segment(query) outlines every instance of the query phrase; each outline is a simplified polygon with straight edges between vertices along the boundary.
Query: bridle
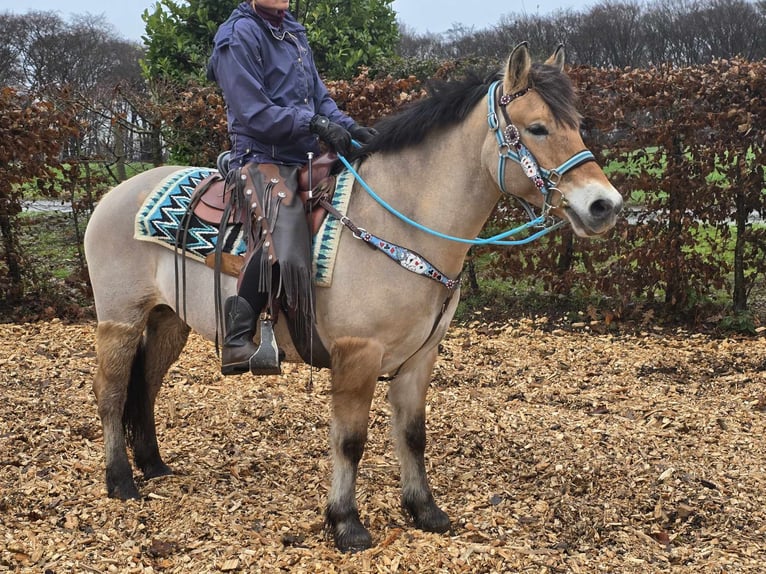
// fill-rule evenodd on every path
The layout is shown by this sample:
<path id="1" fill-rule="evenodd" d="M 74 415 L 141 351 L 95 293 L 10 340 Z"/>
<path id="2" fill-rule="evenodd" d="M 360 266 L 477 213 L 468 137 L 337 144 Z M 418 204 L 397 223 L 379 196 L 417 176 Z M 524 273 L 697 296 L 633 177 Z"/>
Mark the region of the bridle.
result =
<path id="1" fill-rule="evenodd" d="M 506 195 L 513 195 L 505 189 L 505 173 L 506 161 L 510 159 L 521 166 L 525 174 L 543 195 L 542 217 L 536 214 L 533 206 L 521 197 L 513 196 L 521 205 L 532 221 L 541 217 L 545 220 L 544 227 L 550 231 L 563 225 L 563 221 L 554 221 L 549 213 L 552 208 L 566 206 L 566 199 L 557 185 L 566 173 L 584 164 L 596 160 L 592 152 L 586 149 L 577 152 L 559 166 L 550 170 L 540 167 L 531 151 L 522 143 L 520 130 L 514 125 L 507 110 L 507 106 L 515 100 L 525 95 L 530 91 L 529 87 L 511 94 L 504 94 L 497 98 L 502 82 L 498 80 L 492 83 L 488 90 L 488 122 L 490 130 L 494 133 L 498 143 L 499 151 L 497 182 L 501 191 Z M 505 128 L 501 130 L 496 110 L 498 101 L 501 113 L 505 122 Z M 555 191 L 559 197 L 558 204 L 553 206 L 552 197 Z"/>

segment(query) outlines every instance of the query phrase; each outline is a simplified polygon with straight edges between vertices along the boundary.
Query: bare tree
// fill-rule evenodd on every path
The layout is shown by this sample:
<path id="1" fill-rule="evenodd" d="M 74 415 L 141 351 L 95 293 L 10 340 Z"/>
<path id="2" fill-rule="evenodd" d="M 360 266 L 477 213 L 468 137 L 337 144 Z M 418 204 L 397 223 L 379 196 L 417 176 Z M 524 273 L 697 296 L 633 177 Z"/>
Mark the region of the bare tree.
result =
<path id="1" fill-rule="evenodd" d="M 19 48 L 18 55 L 18 64 L 23 84 L 32 91 L 38 91 L 50 82 L 54 74 L 53 70 L 59 68 L 57 53 L 62 47 L 63 42 L 58 40 L 64 32 L 65 24 L 59 16 L 52 12 L 31 11 L 22 17 L 15 17 L 20 25 L 16 31 L 18 36 L 13 40 Z"/>
<path id="2" fill-rule="evenodd" d="M 738 55 L 753 60 L 766 57 L 766 2 L 752 3 L 742 0 L 672 0 L 665 3 L 654 3 L 646 14 L 647 26 L 650 31 L 647 46 L 650 63 L 669 62 L 678 65 L 699 65 L 708 63 L 715 58 L 731 58 Z"/>
<path id="3" fill-rule="evenodd" d="M 522 41 L 528 41 L 535 57 L 539 59 L 548 56 L 559 43 L 566 43 L 565 28 L 560 27 L 560 19 L 565 19 L 569 12 L 559 11 L 554 16 L 546 17 L 540 15 L 512 14 L 502 16 L 497 30 L 500 42 L 498 54 L 507 55 L 509 49 L 512 45 Z"/>
<path id="4" fill-rule="evenodd" d="M 577 64 L 620 68 L 628 66 L 637 67 L 667 63 L 680 66 L 705 64 L 716 58 L 731 58 L 738 55 L 750 60 L 766 57 L 766 0 L 664 0 L 645 3 L 641 0 L 604 0 L 584 11 L 559 11 L 549 15 L 508 13 L 500 18 L 497 25 L 479 31 L 457 25 L 442 35 L 417 35 L 401 23 L 402 38 L 398 54 L 407 57 L 464 58 L 468 56 L 488 59 L 504 57 L 510 45 L 525 40 L 543 57 L 557 43 L 566 44 L 568 61 Z"/>
<path id="5" fill-rule="evenodd" d="M 442 57 L 444 42 L 441 35 L 431 33 L 419 34 L 411 27 L 399 22 L 399 43 L 397 49 L 397 55 L 403 58 L 408 58 L 429 59 Z"/>
<path id="6" fill-rule="evenodd" d="M 582 63 L 594 66 L 614 67 L 637 66 L 645 62 L 645 42 L 646 32 L 643 19 L 644 13 L 642 5 L 635 1 L 622 1 L 604 0 L 591 8 L 582 18 L 579 29 L 570 39 L 571 43 L 575 44 Z"/>
<path id="7" fill-rule="evenodd" d="M 22 72 L 19 65 L 19 60 L 23 47 L 21 28 L 22 24 L 18 18 L 9 13 L 4 13 L 0 15 L 0 35 L 4 40 L 0 47 L 0 86 L 20 86 L 22 79 Z"/>
<path id="8" fill-rule="evenodd" d="M 0 65 L 3 81 L 55 100 L 67 99 L 61 104 L 75 104 L 78 117 L 87 130 L 83 130 L 81 137 L 68 141 L 62 147 L 62 156 L 71 158 L 100 157 L 117 164 L 118 178 L 124 176 L 122 163 L 134 153 L 134 144 L 144 126 L 132 107 L 123 97 L 118 87 L 134 94 L 146 89 L 139 62 L 144 50 L 137 44 L 120 39 L 114 29 L 100 16 L 85 15 L 73 16 L 67 23 L 54 12 L 31 11 L 24 15 L 3 15 L 0 19 L 0 30 L 5 32 L 6 43 L 0 49 L 0 53 L 8 55 Z"/>
<path id="9" fill-rule="evenodd" d="M 476 54 L 476 40 L 474 32 L 474 28 L 460 24 L 454 24 L 442 35 L 445 41 L 444 45 L 446 52 L 445 57 L 456 59 L 468 57 Z"/>
<path id="10" fill-rule="evenodd" d="M 759 10 L 755 5 L 744 0 L 711 0 L 699 14 L 702 36 L 702 42 L 708 52 L 704 54 L 706 62 L 716 58 L 732 58 L 736 56 L 741 56 L 750 60 L 762 57 L 766 54 L 766 20 L 763 9 Z"/>
<path id="11" fill-rule="evenodd" d="M 113 84 L 126 78 L 133 81 L 141 76 L 138 61 L 142 52 L 137 44 L 119 40 L 113 28 L 100 16 L 83 15 L 74 17 L 70 23 L 65 22 L 53 12 L 30 12 L 18 20 L 19 63 L 26 86 L 33 91 L 44 91 L 49 87 L 59 87 L 67 86 L 79 93 L 88 93 L 105 84 Z"/>
<path id="12" fill-rule="evenodd" d="M 698 26 L 695 22 L 700 4 L 698 0 L 669 0 L 665 2 L 656 2 L 649 7 L 645 16 L 647 31 L 646 49 L 647 53 L 647 63 L 655 65 L 665 62 L 672 62 L 679 65 L 686 65 L 697 63 L 700 55 L 700 42 Z"/>

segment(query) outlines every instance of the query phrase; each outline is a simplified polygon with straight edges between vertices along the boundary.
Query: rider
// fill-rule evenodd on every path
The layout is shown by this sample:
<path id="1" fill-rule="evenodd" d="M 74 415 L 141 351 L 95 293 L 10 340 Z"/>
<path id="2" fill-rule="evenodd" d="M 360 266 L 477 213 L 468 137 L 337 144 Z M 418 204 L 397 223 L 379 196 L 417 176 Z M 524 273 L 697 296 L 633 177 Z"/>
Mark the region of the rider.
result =
<path id="1" fill-rule="evenodd" d="M 338 108 L 319 76 L 307 41 L 306 30 L 288 10 L 290 0 L 253 0 L 241 3 L 217 31 L 207 73 L 221 88 L 227 107 L 227 120 L 231 145 L 229 165 L 232 171 L 247 167 L 260 201 L 277 185 L 285 185 L 294 193 L 297 187 L 297 171 L 307 160 L 308 152 L 319 154 L 318 137 L 338 153 L 347 154 L 352 138 L 366 144 L 376 132 L 372 129 L 358 125 Z M 289 237 L 284 246 L 275 245 L 276 258 L 267 243 L 248 259 L 239 279 L 238 295 L 229 297 L 224 304 L 224 336 L 222 354 L 222 371 L 224 375 L 244 373 L 249 370 L 255 374 L 276 374 L 280 373 L 279 358 L 269 315 L 263 314 L 261 324 L 261 343 L 257 348 L 253 341 L 257 317 L 270 301 L 272 290 L 285 290 L 289 301 L 296 296 L 295 289 L 311 289 L 310 240 L 300 201 L 294 201 L 289 205 L 283 203 L 278 207 L 279 225 Z M 283 282 L 275 288 L 275 281 L 264 280 L 273 264 Z"/>

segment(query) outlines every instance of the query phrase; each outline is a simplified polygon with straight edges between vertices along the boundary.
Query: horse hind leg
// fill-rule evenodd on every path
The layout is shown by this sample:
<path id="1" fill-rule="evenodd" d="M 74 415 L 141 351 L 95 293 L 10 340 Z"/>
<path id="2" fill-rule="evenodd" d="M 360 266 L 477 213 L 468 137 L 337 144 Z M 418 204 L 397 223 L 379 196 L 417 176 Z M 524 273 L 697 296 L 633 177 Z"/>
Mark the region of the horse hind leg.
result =
<path id="1" fill-rule="evenodd" d="M 450 529 L 450 518 L 436 504 L 428 483 L 425 464 L 426 431 L 425 412 L 426 395 L 437 352 L 435 347 L 425 355 L 411 359 L 412 363 L 404 368 L 390 384 L 388 397 L 393 413 L 393 432 L 397 455 L 400 464 L 402 489 L 402 505 L 412 517 L 416 527 L 422 530 L 441 533 Z"/>
<path id="2" fill-rule="evenodd" d="M 127 455 L 123 416 L 131 373 L 141 342 L 143 328 L 139 326 L 109 321 L 102 321 L 97 325 L 96 334 L 97 367 L 93 385 L 93 389 L 97 402 L 99 415 L 102 422 L 106 464 L 106 483 L 108 496 L 122 499 L 139 498 L 132 473 L 132 469 Z"/>
<path id="3" fill-rule="evenodd" d="M 156 434 L 155 411 L 155 404 L 164 376 L 169 368 L 178 358 L 188 338 L 189 328 L 176 314 L 171 308 L 163 305 L 154 308 L 148 318 L 142 343 L 133 366 L 123 418 L 123 423 L 127 433 L 127 439 L 132 448 L 136 465 L 142 472 L 145 479 L 149 479 L 170 474 L 171 470 L 161 458 Z"/>
<path id="4" fill-rule="evenodd" d="M 332 349 L 332 422 L 330 436 L 333 464 L 332 482 L 326 513 L 326 523 L 333 536 L 337 548 L 342 551 L 357 551 L 369 548 L 372 544 L 370 534 L 360 521 L 355 495 L 358 466 L 364 451 L 367 436 L 369 412 L 383 356 L 383 346 L 373 341 L 348 337 L 338 340 Z"/>

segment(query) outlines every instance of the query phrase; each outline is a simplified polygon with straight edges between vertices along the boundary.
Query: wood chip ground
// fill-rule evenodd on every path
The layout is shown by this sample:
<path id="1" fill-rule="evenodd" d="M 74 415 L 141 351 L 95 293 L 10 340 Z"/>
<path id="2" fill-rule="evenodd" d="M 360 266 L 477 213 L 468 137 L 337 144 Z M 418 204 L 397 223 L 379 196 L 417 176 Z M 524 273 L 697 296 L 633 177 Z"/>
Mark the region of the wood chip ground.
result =
<path id="1" fill-rule="evenodd" d="M 322 513 L 329 481 L 328 428 L 328 372 L 315 373 L 310 391 L 307 367 L 287 365 L 283 377 L 221 377 L 213 345 L 193 335 L 180 361 L 170 371 L 157 406 L 161 450 L 176 475 L 138 483 L 144 499 L 125 503 L 105 497 L 102 432 L 90 386 L 94 372 L 93 323 L 70 325 L 54 322 L 0 326 L 0 571 L 56 574 L 102 572 L 478 573 L 513 572 L 537 573 L 766 572 L 766 342 L 761 338 L 717 339 L 681 331 L 618 335 L 553 330 L 528 319 L 497 327 L 477 324 L 453 328 L 443 343 L 428 400 L 428 466 L 435 496 L 454 521 L 451 533 L 438 535 L 417 531 L 399 508 L 398 469 L 391 444 L 385 382 L 380 384 L 370 417 L 370 439 L 360 470 L 358 496 L 361 514 L 373 536 L 375 547 L 357 554 L 339 555 L 324 535 Z"/>

